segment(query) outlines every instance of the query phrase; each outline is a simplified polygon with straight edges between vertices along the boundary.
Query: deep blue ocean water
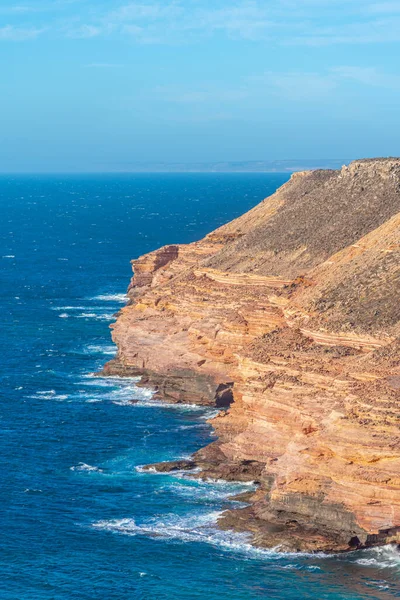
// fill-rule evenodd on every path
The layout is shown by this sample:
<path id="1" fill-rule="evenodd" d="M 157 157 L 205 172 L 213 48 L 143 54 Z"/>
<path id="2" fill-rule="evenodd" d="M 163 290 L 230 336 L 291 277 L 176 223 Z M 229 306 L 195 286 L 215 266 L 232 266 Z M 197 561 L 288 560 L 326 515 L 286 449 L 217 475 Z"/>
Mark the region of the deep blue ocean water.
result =
<path id="1" fill-rule="evenodd" d="M 186 175 L 0 176 L 0 304 L 1 325 L 0 504 L 1 528 L 0 600 L 93 600 L 270 599 L 295 600 L 382 599 L 400 597 L 400 560 L 390 548 L 334 557 L 277 554 L 252 549 L 245 537 L 217 531 L 214 525 L 219 512 L 229 505 L 228 496 L 244 487 L 236 484 L 194 482 L 181 475 L 160 475 L 139 472 L 144 463 L 186 456 L 213 439 L 211 427 L 205 422 L 211 411 L 192 407 L 171 407 L 152 401 L 150 392 L 136 388 L 134 380 L 98 379 L 89 376 L 114 354 L 108 326 L 122 304 L 131 273 L 129 260 L 166 243 L 191 242 L 255 205 L 288 178 L 278 174 Z"/>

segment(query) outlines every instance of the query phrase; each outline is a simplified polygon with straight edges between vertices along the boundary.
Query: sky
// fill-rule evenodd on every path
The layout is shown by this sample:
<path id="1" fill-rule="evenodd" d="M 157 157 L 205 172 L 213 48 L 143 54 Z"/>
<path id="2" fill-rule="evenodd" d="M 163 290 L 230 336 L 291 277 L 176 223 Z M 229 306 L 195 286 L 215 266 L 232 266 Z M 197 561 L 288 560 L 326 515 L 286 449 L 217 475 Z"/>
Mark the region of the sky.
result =
<path id="1" fill-rule="evenodd" d="M 400 0 L 156 0 L 142 3 L 119 0 L 31 0 L 16 2 L 0 0 L 0 172 L 109 171 L 129 170 L 134 163 L 239 161 L 282 159 L 351 158 L 400 155 Z"/>

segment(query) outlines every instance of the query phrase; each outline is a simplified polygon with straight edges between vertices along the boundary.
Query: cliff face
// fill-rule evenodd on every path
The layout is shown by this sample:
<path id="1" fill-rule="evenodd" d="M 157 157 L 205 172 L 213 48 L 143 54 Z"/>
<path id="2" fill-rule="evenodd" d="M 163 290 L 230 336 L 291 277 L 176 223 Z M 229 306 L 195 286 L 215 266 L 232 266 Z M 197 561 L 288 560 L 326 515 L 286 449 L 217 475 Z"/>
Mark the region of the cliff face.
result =
<path id="1" fill-rule="evenodd" d="M 300 172 L 274 194 L 246 214 L 192 244 L 168 246 L 133 261 L 134 276 L 129 292 L 130 304 L 121 311 L 112 333 L 118 348 L 117 359 L 106 366 L 105 373 L 140 374 L 143 382 L 154 386 L 168 401 L 210 403 L 229 408 L 212 421 L 219 440 L 196 454 L 193 460 L 203 468 L 203 475 L 257 480 L 261 484 L 246 508 L 224 513 L 220 526 L 253 531 L 255 544 L 293 550 L 341 550 L 400 540 L 400 182 L 400 158 L 357 161 L 339 171 Z"/>

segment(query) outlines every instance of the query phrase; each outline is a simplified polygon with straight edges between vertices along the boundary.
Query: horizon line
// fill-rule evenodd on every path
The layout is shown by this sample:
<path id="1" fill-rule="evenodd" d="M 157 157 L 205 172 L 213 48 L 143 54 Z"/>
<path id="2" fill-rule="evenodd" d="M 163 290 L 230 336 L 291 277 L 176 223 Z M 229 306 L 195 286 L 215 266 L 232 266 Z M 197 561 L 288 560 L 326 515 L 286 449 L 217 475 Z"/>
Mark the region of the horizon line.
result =
<path id="1" fill-rule="evenodd" d="M 0 170 L 0 176 L 15 175 L 105 175 L 128 174 L 154 174 L 161 173 L 168 174 L 203 173 L 207 174 L 259 173 L 292 173 L 304 169 L 316 170 L 333 168 L 329 163 L 341 163 L 346 164 L 358 159 L 350 158 L 332 158 L 314 159 L 281 159 L 242 161 L 220 161 L 183 163 L 179 162 L 163 163 L 165 162 L 131 163 L 133 168 L 111 169 L 86 169 L 80 170 L 76 169 L 34 170 Z M 267 163 L 265 168 L 250 168 L 256 164 L 261 165 Z M 283 163 L 295 163 L 299 164 L 285 166 Z M 315 163 L 327 163 L 326 165 L 310 164 Z M 280 163 L 274 168 L 273 163 Z M 229 164 L 233 167 L 237 166 L 237 168 L 229 168 Z M 215 168 L 221 164 L 221 169 Z M 269 162 L 271 168 L 267 167 Z M 246 163 L 249 168 L 245 167 Z"/>

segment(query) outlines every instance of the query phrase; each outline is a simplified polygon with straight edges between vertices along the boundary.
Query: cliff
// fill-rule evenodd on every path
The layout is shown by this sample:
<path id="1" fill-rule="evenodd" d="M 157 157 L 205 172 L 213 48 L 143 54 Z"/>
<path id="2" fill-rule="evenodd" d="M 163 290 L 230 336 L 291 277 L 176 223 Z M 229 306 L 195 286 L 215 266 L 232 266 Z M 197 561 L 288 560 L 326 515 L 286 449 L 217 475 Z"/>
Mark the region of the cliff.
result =
<path id="1" fill-rule="evenodd" d="M 113 338 L 118 347 L 117 359 L 105 366 L 105 374 L 141 375 L 143 384 L 151 385 L 168 401 L 213 404 L 225 409 L 212 422 L 219 440 L 194 455 L 192 464 L 201 465 L 203 476 L 258 480 L 259 486 L 246 508 L 225 512 L 219 523 L 223 527 L 253 532 L 254 544 L 286 550 L 345 550 L 400 540 L 400 158 L 356 161 L 338 171 L 330 170 L 295 173 L 287 184 L 247 213 L 192 244 L 167 246 L 133 261 L 134 276 L 129 291 L 130 303 L 121 311 L 113 328 Z"/>

